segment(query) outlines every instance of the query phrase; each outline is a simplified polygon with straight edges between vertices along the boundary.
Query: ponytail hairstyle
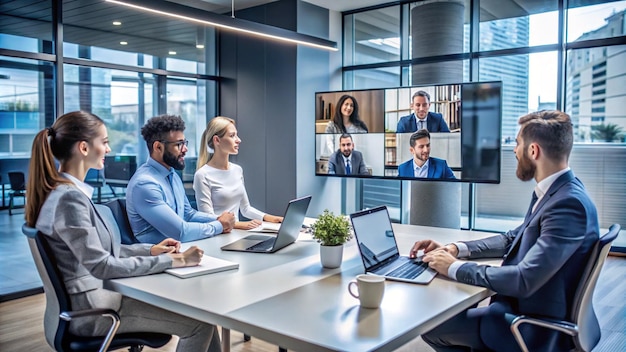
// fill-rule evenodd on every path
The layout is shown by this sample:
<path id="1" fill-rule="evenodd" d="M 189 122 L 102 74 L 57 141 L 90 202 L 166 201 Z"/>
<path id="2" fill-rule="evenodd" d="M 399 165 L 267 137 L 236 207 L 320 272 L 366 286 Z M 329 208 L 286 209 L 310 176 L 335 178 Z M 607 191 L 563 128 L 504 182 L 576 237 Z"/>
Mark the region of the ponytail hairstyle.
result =
<path id="1" fill-rule="evenodd" d="M 197 169 L 200 169 L 204 165 L 210 161 L 214 153 L 214 148 L 213 137 L 217 136 L 221 138 L 225 135 L 230 124 L 235 125 L 235 121 L 229 117 L 217 116 L 210 120 L 205 130 L 202 135 L 197 162 Z"/>
<path id="2" fill-rule="evenodd" d="M 74 145 L 81 141 L 91 142 L 98 134 L 98 130 L 105 122 L 94 114 L 82 111 L 75 111 L 63 115 L 57 119 L 53 125 L 40 131 L 33 140 L 27 185 L 28 195 L 25 207 L 26 222 L 28 226 L 35 227 L 41 208 L 50 192 L 62 183 L 72 183 L 60 175 L 55 164 L 55 159 L 62 164 L 72 158 Z"/>

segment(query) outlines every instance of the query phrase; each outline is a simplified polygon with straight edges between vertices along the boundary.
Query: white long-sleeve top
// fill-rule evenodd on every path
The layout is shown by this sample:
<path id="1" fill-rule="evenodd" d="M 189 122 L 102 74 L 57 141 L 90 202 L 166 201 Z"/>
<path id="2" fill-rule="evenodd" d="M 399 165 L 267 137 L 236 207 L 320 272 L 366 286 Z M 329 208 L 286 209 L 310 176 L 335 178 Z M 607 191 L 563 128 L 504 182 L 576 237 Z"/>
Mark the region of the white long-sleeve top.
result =
<path id="1" fill-rule="evenodd" d="M 195 192 L 197 206 L 199 211 L 211 214 L 218 216 L 225 211 L 233 212 L 236 221 L 239 221 L 239 210 L 243 216 L 252 219 L 262 220 L 265 214 L 250 205 L 245 187 L 242 167 L 229 162 L 229 166 L 228 170 L 220 170 L 205 164 L 198 170 L 194 174 L 193 188 Z"/>

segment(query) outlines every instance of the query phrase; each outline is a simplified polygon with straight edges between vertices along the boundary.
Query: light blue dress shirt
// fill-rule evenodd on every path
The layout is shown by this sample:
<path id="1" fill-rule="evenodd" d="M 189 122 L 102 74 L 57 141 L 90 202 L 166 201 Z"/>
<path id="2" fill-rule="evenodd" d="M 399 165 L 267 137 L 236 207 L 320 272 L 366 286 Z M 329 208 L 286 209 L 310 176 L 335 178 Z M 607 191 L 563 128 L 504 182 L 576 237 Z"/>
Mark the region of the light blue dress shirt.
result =
<path id="1" fill-rule="evenodd" d="M 413 160 L 414 172 L 414 177 L 419 178 L 426 178 L 428 177 L 429 165 L 429 160 L 428 160 L 424 163 L 422 167 L 419 167 L 415 162 L 415 160 Z"/>
<path id="2" fill-rule="evenodd" d="M 186 196 L 182 181 L 173 168 L 168 169 L 152 158 L 148 158 L 148 161 L 139 167 L 128 184 L 126 196 L 127 211 L 131 227 L 137 239 L 145 243 L 157 243 L 169 237 L 185 242 L 192 241 L 214 236 L 223 232 L 222 224 L 215 217 L 192 208 Z"/>

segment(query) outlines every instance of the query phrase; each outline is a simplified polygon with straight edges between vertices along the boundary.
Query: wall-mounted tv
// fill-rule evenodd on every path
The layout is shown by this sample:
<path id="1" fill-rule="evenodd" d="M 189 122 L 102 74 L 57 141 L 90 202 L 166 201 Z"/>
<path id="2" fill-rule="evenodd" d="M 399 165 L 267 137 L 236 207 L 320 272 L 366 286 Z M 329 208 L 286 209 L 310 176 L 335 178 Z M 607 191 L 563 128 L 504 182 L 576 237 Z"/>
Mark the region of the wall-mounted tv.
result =
<path id="1" fill-rule="evenodd" d="M 334 177 L 374 178 L 485 183 L 500 183 L 500 172 L 502 105 L 502 81 L 440 84 L 378 89 L 323 92 L 315 92 L 315 151 L 316 175 Z"/>

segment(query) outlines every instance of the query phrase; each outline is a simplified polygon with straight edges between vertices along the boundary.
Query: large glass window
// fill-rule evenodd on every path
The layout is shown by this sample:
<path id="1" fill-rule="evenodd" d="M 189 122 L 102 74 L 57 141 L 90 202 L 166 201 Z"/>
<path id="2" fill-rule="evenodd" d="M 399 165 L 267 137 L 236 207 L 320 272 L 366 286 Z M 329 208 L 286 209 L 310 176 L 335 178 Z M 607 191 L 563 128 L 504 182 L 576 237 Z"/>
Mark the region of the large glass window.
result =
<path id="1" fill-rule="evenodd" d="M 580 142 L 624 142 L 626 137 L 626 112 L 624 108 L 626 104 L 626 59 L 626 45 L 621 46 L 601 47 L 571 50 L 567 54 L 567 67 L 565 92 L 566 98 L 566 110 L 574 120 L 576 140 Z"/>
<path id="2" fill-rule="evenodd" d="M 391 6 L 386 8 L 362 12 L 344 17 L 344 65 L 357 65 L 400 60 L 400 50 L 401 46 L 399 28 L 400 18 L 400 6 Z"/>
<path id="3" fill-rule="evenodd" d="M 70 65 L 64 65 L 64 76 L 64 102 L 65 112 L 77 110 L 84 110 L 92 112 L 106 121 L 110 141 L 111 155 L 122 154 L 137 155 L 139 148 L 144 145 L 139 132 L 143 121 L 156 114 L 156 110 L 153 97 L 154 93 L 154 76 L 127 71 L 85 67 Z"/>
<path id="4" fill-rule="evenodd" d="M 52 67 L 50 63 L 24 59 L 16 59 L 5 57 L 0 57 L 0 157 L 14 158 L 29 157 L 33 138 L 47 123 L 46 117 L 53 113 L 52 72 Z"/>
<path id="5" fill-rule="evenodd" d="M 349 71 L 344 74 L 344 87 L 347 89 L 360 89 L 375 88 L 394 87 L 399 85 L 400 79 L 400 67 L 386 67 L 384 68 L 369 69 L 354 71 Z"/>
<path id="6" fill-rule="evenodd" d="M 530 3 L 526 2 L 521 6 L 507 6 L 497 2 L 481 2 L 480 20 L 479 47 L 480 51 L 488 51 L 512 48 L 521 48 L 531 46 L 547 44 L 556 44 L 558 40 L 558 25 L 557 0 Z"/>
<path id="7" fill-rule="evenodd" d="M 13 1 L 0 1 L 0 48 L 7 49 L 31 52 L 46 53 L 52 53 L 52 25 L 51 21 L 52 13 L 52 1 L 42 1 L 31 1 L 27 2 Z"/>
<path id="8" fill-rule="evenodd" d="M 626 1 L 610 1 L 594 5 L 569 8 L 567 12 L 567 41 L 572 42 L 595 39 L 610 38 L 626 35 L 626 26 L 624 20 L 626 5 Z M 580 3 L 587 3 L 589 2 L 571 2 L 572 6 L 579 6 Z"/>

